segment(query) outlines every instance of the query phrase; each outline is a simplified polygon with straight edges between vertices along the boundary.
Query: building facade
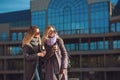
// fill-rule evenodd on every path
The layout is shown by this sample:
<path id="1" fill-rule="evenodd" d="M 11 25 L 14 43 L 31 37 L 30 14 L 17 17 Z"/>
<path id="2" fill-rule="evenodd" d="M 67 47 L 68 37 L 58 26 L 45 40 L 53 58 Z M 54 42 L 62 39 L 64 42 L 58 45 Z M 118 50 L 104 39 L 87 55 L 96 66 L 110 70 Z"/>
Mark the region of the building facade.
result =
<path id="1" fill-rule="evenodd" d="M 29 27 L 30 27 L 31 23 L 30 10 L 24 10 L 22 11 L 18 11 L 14 12 L 4 13 L 0 14 L 0 80 L 24 80 L 24 67 L 23 63 L 24 65 L 23 55 L 21 49 L 21 40 L 22 40 L 24 35 Z"/>
<path id="2" fill-rule="evenodd" d="M 118 13 L 120 9 L 119 6 L 119 0 L 117 4 L 113 5 L 110 0 L 31 0 L 30 5 L 30 10 L 20 11 L 9 13 L 0 14 L 0 68 L 0 80 L 24 80 L 24 64 L 23 55 L 21 51 L 21 41 L 26 31 L 30 26 L 31 25 L 37 25 L 40 29 L 41 34 L 43 33 L 45 26 L 49 24 L 55 26 L 59 34 L 64 40 L 65 46 L 67 50 L 71 57 L 70 56 L 71 63 L 71 67 L 69 70 L 69 80 L 119 80 L 120 78 L 119 73 L 120 75 L 120 17 L 119 13 Z"/>
<path id="3" fill-rule="evenodd" d="M 40 28 L 41 32 L 41 34 L 44 30 L 45 26 L 50 24 L 51 25 L 55 26 L 55 27 L 60 35 L 64 40 L 66 48 L 67 48 L 68 52 L 71 56 L 71 63 L 72 67 L 69 70 L 69 79 L 74 80 L 119 80 L 120 78 L 119 76 L 120 72 L 120 37 L 120 17 L 119 13 L 118 13 L 120 9 L 118 5 L 119 4 L 119 0 L 118 1 L 117 6 L 113 5 L 110 0 L 43 0 L 31 0 L 31 18 L 32 22 L 31 23 L 32 25 L 36 25 Z"/>

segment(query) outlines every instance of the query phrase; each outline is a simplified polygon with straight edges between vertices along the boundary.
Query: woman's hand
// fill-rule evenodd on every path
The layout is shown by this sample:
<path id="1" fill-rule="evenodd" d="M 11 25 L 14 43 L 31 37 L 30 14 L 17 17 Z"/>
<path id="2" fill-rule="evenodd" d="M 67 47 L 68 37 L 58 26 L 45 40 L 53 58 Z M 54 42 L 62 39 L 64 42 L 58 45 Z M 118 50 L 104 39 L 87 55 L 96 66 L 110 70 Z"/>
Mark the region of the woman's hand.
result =
<path id="1" fill-rule="evenodd" d="M 43 57 L 45 56 L 45 51 L 37 53 L 38 56 Z"/>
<path id="2" fill-rule="evenodd" d="M 67 69 L 61 69 L 60 72 L 60 74 L 66 73 L 67 71 Z"/>
<path id="3" fill-rule="evenodd" d="M 56 45 L 55 44 L 52 48 L 53 52 L 57 51 L 58 50 L 58 46 Z"/>

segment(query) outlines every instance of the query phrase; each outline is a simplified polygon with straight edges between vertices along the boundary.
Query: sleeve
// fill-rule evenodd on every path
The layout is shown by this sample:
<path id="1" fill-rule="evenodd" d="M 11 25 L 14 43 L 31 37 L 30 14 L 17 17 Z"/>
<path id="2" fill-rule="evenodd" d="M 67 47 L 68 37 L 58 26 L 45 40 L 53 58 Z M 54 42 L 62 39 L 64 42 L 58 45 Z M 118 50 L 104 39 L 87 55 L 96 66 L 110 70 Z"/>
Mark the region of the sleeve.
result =
<path id="1" fill-rule="evenodd" d="M 54 53 L 51 47 L 48 47 L 46 43 L 44 47 L 45 47 L 45 54 L 44 59 L 45 61 L 51 58 L 54 54 Z"/>
<path id="2" fill-rule="evenodd" d="M 33 53 L 29 51 L 31 51 L 29 47 L 26 45 L 22 48 L 23 52 L 23 53 L 25 60 L 31 61 L 29 60 L 35 60 L 39 59 L 39 55 L 38 57 L 37 54 L 30 54 Z"/>
<path id="3" fill-rule="evenodd" d="M 41 52 L 41 56 L 39 56 L 39 60 L 42 61 L 44 60 L 44 56 L 46 55 L 46 51 L 43 45 L 39 45 L 40 49 L 39 52 Z"/>
<path id="4" fill-rule="evenodd" d="M 62 39 L 58 39 L 59 44 L 58 42 L 58 44 L 60 48 L 62 57 L 61 63 L 62 62 L 61 64 L 61 68 L 64 69 L 64 68 L 68 68 L 68 54 L 64 45 L 64 43 Z"/>

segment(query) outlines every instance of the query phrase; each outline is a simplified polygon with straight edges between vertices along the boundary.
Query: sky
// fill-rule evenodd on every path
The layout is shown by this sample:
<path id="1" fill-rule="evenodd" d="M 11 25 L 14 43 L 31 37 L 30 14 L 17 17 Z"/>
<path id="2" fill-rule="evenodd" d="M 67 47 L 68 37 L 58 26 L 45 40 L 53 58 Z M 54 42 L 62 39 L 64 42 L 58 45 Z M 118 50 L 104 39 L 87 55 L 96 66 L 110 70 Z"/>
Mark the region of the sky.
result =
<path id="1" fill-rule="evenodd" d="M 112 2 L 115 4 L 116 4 L 118 0 L 109 0 Z"/>
<path id="2" fill-rule="evenodd" d="M 4 13 L 9 12 L 18 11 L 28 9 L 30 9 L 30 0 L 0 0 L 0 13 Z M 115 5 L 118 0 L 109 0 L 112 1 Z"/>
<path id="3" fill-rule="evenodd" d="M 0 0 L 0 13 L 4 13 L 9 12 L 18 11 L 28 9 L 30 9 L 30 0 Z"/>

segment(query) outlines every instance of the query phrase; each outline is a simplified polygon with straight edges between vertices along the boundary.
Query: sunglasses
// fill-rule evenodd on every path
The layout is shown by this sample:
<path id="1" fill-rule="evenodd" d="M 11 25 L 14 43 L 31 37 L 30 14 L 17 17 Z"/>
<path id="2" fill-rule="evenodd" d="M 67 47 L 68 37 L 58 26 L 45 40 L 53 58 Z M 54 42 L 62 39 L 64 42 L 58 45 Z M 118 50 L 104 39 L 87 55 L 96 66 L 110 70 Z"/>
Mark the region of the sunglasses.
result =
<path id="1" fill-rule="evenodd" d="M 41 32 L 36 32 L 35 35 L 39 35 L 40 33 Z"/>
<path id="2" fill-rule="evenodd" d="M 53 30 L 50 30 L 49 33 L 55 33 L 57 31 Z"/>

